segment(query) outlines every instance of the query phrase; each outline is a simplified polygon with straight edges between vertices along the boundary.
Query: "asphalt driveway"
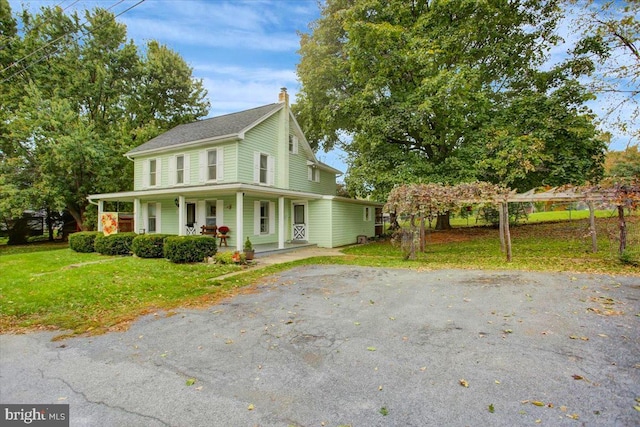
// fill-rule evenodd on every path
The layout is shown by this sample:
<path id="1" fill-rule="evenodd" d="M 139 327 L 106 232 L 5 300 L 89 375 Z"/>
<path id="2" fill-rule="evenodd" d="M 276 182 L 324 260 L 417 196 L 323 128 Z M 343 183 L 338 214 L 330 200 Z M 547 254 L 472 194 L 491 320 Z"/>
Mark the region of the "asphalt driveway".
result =
<path id="1" fill-rule="evenodd" d="M 54 341 L 52 332 L 0 336 L 0 403 L 69 404 L 71 426 L 511 426 L 519 425 L 579 426 L 583 425 L 640 426 L 640 340 L 640 279 L 633 277 L 460 270 L 426 271 L 395 270 L 344 266 L 307 266 L 268 278 L 253 290 L 206 309 L 152 314 L 135 322 L 127 332 Z"/>

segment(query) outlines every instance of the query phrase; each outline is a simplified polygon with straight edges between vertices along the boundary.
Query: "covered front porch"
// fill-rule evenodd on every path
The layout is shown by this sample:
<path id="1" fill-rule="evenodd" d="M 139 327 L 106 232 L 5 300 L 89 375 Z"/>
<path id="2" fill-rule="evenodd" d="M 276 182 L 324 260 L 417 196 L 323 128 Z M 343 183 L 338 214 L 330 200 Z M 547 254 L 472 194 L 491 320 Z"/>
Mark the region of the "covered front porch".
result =
<path id="1" fill-rule="evenodd" d="M 230 229 L 224 243 L 217 237 L 220 250 L 243 250 L 245 240 L 249 238 L 258 254 L 304 247 L 309 241 L 309 203 L 322 197 L 316 194 L 303 193 L 243 184 L 197 187 L 174 189 L 148 190 L 95 195 L 89 196 L 90 201 L 98 206 L 98 219 L 104 215 L 105 202 L 130 202 L 133 209 L 133 219 L 132 230 L 138 233 L 154 233 L 184 235 L 199 235 L 216 227 L 226 226 Z M 102 231 L 103 224 L 98 220 L 98 230 Z"/>

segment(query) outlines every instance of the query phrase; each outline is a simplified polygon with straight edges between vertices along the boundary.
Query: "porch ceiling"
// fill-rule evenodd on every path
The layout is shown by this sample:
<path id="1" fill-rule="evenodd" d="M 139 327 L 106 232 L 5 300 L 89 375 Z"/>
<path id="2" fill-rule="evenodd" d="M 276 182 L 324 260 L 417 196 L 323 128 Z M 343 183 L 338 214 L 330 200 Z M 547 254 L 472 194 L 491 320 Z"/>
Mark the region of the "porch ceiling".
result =
<path id="1" fill-rule="evenodd" d="M 235 183 L 233 184 L 209 185 L 198 186 L 180 187 L 112 193 L 94 194 L 87 197 L 90 202 L 105 201 L 116 201 L 131 202 L 135 199 L 147 199 L 151 198 L 164 197 L 168 198 L 182 196 L 191 197 L 215 195 L 231 195 L 241 192 L 250 195 L 266 195 L 274 197 L 284 196 L 288 198 L 311 199 L 322 199 L 324 195 L 282 189 L 257 185 Z"/>

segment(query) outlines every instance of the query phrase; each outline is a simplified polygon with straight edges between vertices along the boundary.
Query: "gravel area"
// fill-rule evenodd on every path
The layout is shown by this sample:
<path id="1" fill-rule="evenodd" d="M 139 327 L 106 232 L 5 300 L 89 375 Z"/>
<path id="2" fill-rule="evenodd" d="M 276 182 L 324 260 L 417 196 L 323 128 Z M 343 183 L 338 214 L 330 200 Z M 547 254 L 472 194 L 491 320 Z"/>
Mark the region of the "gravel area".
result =
<path id="1" fill-rule="evenodd" d="M 158 313 L 141 318 L 125 332 L 52 341 L 56 334 L 48 332 L 0 336 L 0 403 L 69 404 L 71 426 L 513 426 L 529 425 L 568 426 L 640 426 L 640 278 L 633 277 L 498 271 L 454 270 L 423 271 L 342 266 L 305 266 L 267 278 L 253 289 L 207 309 Z"/>

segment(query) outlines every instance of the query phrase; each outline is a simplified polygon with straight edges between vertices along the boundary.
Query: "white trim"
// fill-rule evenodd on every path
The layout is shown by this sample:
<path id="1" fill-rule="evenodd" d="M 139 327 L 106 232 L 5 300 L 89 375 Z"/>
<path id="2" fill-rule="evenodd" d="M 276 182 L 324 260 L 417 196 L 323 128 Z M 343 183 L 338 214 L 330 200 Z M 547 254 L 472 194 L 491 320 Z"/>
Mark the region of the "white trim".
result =
<path id="1" fill-rule="evenodd" d="M 275 159 L 273 156 L 269 155 L 267 157 L 267 185 L 272 186 L 275 184 Z"/>
<path id="2" fill-rule="evenodd" d="M 270 235 L 274 235 L 276 230 L 275 223 L 275 203 L 272 201 L 268 201 L 269 229 L 267 234 Z"/>
<path id="3" fill-rule="evenodd" d="M 157 204 L 156 202 L 156 233 L 162 233 L 162 208 L 162 204 L 158 202 Z"/>
<path id="4" fill-rule="evenodd" d="M 255 202 L 254 200 L 254 226 L 253 235 L 256 236 L 260 236 L 261 234 L 260 226 L 261 214 L 261 202 L 260 200 L 256 200 Z"/>
<path id="5" fill-rule="evenodd" d="M 189 185 L 191 181 L 190 159 L 191 157 L 190 153 L 183 155 L 184 162 L 183 165 L 183 181 L 184 185 Z"/>
<path id="6" fill-rule="evenodd" d="M 218 182 L 224 180 L 224 151 L 223 147 L 219 147 L 221 148 L 216 148 L 216 172 L 217 176 L 216 179 Z"/>
<path id="7" fill-rule="evenodd" d="M 216 223 L 218 226 L 225 225 L 224 220 L 224 201 L 220 199 L 216 199 Z"/>
<path id="8" fill-rule="evenodd" d="M 285 233 L 285 224 L 284 220 L 285 204 L 285 199 L 283 195 L 278 198 L 278 249 L 284 249 Z"/>
<path id="9" fill-rule="evenodd" d="M 173 186 L 177 184 L 177 159 L 178 155 L 174 155 L 169 158 L 169 186 Z"/>

